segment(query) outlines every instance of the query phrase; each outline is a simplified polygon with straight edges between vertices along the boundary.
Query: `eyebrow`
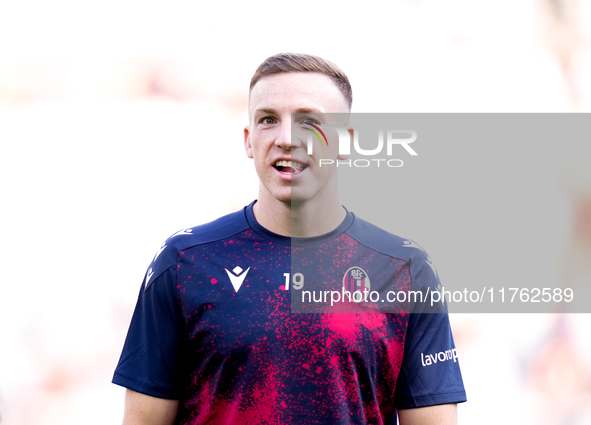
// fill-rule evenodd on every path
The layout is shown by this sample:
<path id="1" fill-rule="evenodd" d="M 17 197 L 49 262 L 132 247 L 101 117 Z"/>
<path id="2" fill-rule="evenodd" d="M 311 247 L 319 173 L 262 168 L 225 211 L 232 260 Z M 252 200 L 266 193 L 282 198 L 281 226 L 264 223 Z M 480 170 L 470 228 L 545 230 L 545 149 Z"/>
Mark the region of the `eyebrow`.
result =
<path id="1" fill-rule="evenodd" d="M 299 108 L 294 112 L 297 113 L 323 113 L 323 112 L 317 109 L 313 108 Z"/>
<path id="2" fill-rule="evenodd" d="M 312 113 L 321 114 L 324 112 L 319 110 L 320 109 L 303 107 L 295 110 L 293 113 L 300 114 L 308 114 Z M 254 115 L 252 116 L 257 116 L 261 114 L 278 115 L 277 111 L 275 109 L 271 108 L 262 108 L 254 111 Z"/>
<path id="3" fill-rule="evenodd" d="M 276 110 L 275 110 L 271 108 L 262 108 L 254 111 L 254 115 L 262 114 L 266 114 L 275 115 L 277 114 Z"/>

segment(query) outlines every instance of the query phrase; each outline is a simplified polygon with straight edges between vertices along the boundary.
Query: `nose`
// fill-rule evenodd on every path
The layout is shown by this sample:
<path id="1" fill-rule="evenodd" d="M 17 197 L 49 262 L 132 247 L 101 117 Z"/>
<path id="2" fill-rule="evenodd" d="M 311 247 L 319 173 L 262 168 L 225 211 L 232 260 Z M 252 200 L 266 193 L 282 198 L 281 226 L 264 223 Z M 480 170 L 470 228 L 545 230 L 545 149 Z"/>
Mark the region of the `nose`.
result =
<path id="1" fill-rule="evenodd" d="M 275 145 L 285 150 L 290 150 L 293 148 L 301 146 L 301 142 L 297 136 L 292 137 L 292 125 L 291 120 L 284 120 L 281 125 L 278 136 L 275 141 Z"/>
<path id="2" fill-rule="evenodd" d="M 291 124 L 289 120 L 284 120 L 281 125 L 279 129 L 279 133 L 275 141 L 275 145 L 285 150 L 291 150 Z"/>

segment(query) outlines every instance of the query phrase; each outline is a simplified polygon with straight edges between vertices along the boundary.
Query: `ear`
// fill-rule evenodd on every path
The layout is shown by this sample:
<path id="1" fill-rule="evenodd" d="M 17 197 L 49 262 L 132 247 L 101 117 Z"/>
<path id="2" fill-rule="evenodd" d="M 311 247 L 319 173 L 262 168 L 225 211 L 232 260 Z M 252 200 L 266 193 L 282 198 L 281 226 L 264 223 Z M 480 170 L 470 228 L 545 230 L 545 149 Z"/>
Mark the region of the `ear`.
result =
<path id="1" fill-rule="evenodd" d="M 250 144 L 249 126 L 244 127 L 244 137 L 245 149 L 247 157 L 252 159 L 254 157 L 253 154 L 253 149 L 251 143 Z"/>
<path id="2" fill-rule="evenodd" d="M 348 128 L 347 130 L 349 134 L 350 142 L 350 148 L 351 150 L 353 146 L 354 130 L 353 128 Z M 349 155 L 344 155 L 338 154 L 337 159 L 339 160 L 343 160 L 347 159 Z"/>

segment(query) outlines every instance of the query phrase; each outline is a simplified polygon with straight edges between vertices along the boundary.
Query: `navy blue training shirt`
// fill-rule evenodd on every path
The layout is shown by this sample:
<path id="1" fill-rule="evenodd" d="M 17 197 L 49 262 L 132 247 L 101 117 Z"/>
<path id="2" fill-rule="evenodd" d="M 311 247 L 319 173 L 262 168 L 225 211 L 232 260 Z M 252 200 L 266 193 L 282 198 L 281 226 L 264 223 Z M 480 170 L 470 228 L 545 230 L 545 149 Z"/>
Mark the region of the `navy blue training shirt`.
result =
<path id="1" fill-rule="evenodd" d="M 426 304 L 411 311 L 409 303 L 400 303 L 395 311 L 360 310 L 359 303 L 346 302 L 351 308 L 343 312 L 327 308 L 325 290 L 341 291 L 377 290 L 382 297 L 387 290 L 428 292 L 440 287 L 439 277 L 427 254 L 415 243 L 383 231 L 348 212 L 345 221 L 329 234 L 312 238 L 289 238 L 272 233 L 258 224 L 253 213 L 253 204 L 208 224 L 176 232 L 161 246 L 146 272 L 122 354 L 113 379 L 113 383 L 156 397 L 181 400 L 176 424 L 395 424 L 396 410 L 465 401 L 466 397 L 445 304 Z M 292 313 L 292 295 L 314 307 L 318 313 Z"/>

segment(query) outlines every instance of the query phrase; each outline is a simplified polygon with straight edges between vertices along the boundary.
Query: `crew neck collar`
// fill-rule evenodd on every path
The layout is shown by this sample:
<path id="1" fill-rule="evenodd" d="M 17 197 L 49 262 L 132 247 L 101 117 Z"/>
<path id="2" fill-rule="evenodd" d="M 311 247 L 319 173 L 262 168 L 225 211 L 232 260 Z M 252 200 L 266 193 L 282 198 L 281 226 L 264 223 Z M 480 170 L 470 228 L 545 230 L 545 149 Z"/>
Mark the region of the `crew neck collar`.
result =
<path id="1" fill-rule="evenodd" d="M 266 239 L 280 244 L 298 247 L 302 247 L 314 245 L 318 245 L 329 240 L 335 239 L 347 231 L 354 221 L 354 214 L 350 212 L 344 207 L 346 212 L 346 217 L 336 228 L 329 232 L 318 236 L 304 238 L 298 237 L 292 237 L 280 235 L 270 231 L 261 225 L 255 218 L 253 210 L 254 205 L 257 201 L 256 200 L 244 208 L 246 218 L 250 227 L 260 236 Z"/>

